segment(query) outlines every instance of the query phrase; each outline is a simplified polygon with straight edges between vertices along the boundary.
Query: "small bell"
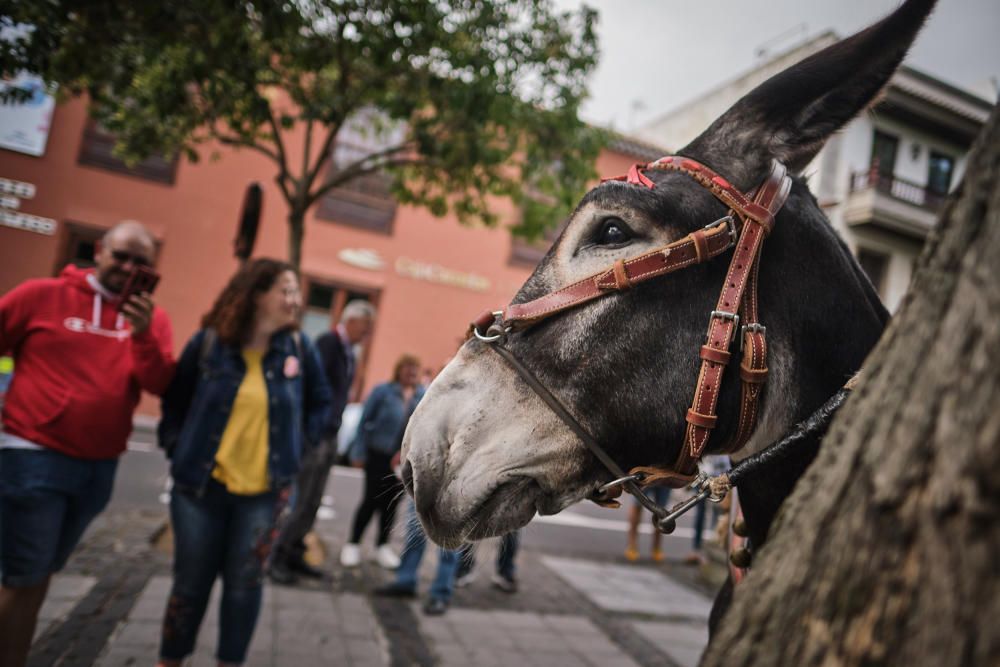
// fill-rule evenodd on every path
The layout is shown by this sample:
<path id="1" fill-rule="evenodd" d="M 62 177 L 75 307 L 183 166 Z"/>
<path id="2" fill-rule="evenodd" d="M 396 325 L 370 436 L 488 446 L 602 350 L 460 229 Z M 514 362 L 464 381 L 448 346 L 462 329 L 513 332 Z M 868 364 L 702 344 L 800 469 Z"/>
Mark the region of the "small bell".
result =
<path id="1" fill-rule="evenodd" d="M 748 537 L 748 531 L 747 526 L 745 521 L 742 517 L 738 517 L 740 518 L 735 519 L 732 526 L 732 530 L 734 534 L 740 537 Z"/>
<path id="2" fill-rule="evenodd" d="M 751 552 L 745 548 L 739 548 L 730 553 L 730 561 L 735 567 L 743 569 L 747 568 L 751 565 L 752 557 Z"/>

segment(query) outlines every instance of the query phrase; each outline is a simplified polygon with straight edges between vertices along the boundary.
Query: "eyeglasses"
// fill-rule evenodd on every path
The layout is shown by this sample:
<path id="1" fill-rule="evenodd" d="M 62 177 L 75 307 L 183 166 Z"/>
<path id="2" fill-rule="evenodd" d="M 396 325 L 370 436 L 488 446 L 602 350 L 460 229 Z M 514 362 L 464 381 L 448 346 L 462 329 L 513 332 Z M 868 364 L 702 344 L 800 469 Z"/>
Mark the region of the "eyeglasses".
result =
<path id="1" fill-rule="evenodd" d="M 122 264 L 124 264 L 130 261 L 137 266 L 151 266 L 151 261 L 145 257 L 120 250 L 111 250 L 110 253 L 115 262 Z"/>

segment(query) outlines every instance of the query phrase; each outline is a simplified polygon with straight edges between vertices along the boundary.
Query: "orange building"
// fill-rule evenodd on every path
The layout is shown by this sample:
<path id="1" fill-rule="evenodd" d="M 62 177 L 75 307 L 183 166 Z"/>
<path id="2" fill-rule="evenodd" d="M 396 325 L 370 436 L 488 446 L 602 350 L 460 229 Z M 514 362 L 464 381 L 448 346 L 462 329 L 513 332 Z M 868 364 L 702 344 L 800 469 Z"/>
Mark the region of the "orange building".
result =
<path id="1" fill-rule="evenodd" d="M 171 315 L 178 352 L 198 326 L 199 320 L 238 264 L 233 254 L 233 241 L 246 188 L 254 181 L 262 185 L 264 202 L 255 256 L 287 257 L 286 206 L 273 180 L 277 167 L 257 152 L 205 146 L 199 163 L 152 158 L 129 169 L 110 154 L 113 141 L 88 119 L 84 101 L 75 99 L 54 109 L 43 153 L 38 156 L 0 148 L 0 294 L 29 278 L 55 275 L 67 262 L 87 262 L 104 229 L 126 218 L 143 222 L 159 239 L 158 269 L 163 276 L 154 299 Z M 424 209 L 397 205 L 374 182 L 330 194 L 311 209 L 306 224 L 301 267 L 306 306 L 302 327 L 312 335 L 329 328 L 348 298 L 365 297 L 377 305 L 379 314 L 365 359 L 363 381 L 365 388 L 388 378 L 400 353 L 415 353 L 428 369 L 437 370 L 455 350 L 471 318 L 483 310 L 507 303 L 541 256 L 539 248 L 512 239 L 506 229 L 462 226 L 453 217 L 436 218 Z M 656 150 L 622 141 L 601 153 L 596 169 L 601 176 L 623 174 L 631 163 L 657 158 Z M 140 410 L 154 414 L 156 403 L 147 399 Z M 516 220 L 514 210 L 507 210 L 507 224 Z M 291 133 L 286 144 L 302 139 Z"/>

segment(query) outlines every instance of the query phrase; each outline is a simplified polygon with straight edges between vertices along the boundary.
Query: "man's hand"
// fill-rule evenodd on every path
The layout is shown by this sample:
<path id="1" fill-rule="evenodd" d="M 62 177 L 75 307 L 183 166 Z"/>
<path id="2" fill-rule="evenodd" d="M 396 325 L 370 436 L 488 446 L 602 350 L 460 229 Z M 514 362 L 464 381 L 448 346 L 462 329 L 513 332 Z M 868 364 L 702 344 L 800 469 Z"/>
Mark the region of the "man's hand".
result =
<path id="1" fill-rule="evenodd" d="M 130 323 L 132 328 L 133 335 L 145 332 L 149 327 L 151 321 L 154 305 L 148 294 L 144 293 L 140 294 L 134 294 L 122 305 L 121 312 Z"/>

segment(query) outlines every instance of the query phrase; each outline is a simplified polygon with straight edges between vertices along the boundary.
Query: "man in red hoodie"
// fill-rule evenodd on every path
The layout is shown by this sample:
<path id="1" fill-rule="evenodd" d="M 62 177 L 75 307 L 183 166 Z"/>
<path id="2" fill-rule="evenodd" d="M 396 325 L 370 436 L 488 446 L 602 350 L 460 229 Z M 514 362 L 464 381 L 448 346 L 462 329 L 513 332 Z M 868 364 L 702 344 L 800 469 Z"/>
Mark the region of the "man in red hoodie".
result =
<path id="1" fill-rule="evenodd" d="M 62 568 L 90 521 L 102 511 L 110 498 L 118 456 L 124 451 L 142 389 L 160 395 L 173 377 L 172 331 L 166 312 L 152 304 L 148 294 L 134 295 L 121 305 L 118 297 L 135 266 L 152 264 L 156 250 L 153 236 L 138 222 L 122 222 L 108 231 L 98 246 L 95 271 L 67 266 L 58 278 L 29 280 L 0 297 L 0 355 L 12 351 L 16 369 L 3 406 L 3 431 L 0 435 L 0 665 L 23 666 L 51 574 Z"/>

